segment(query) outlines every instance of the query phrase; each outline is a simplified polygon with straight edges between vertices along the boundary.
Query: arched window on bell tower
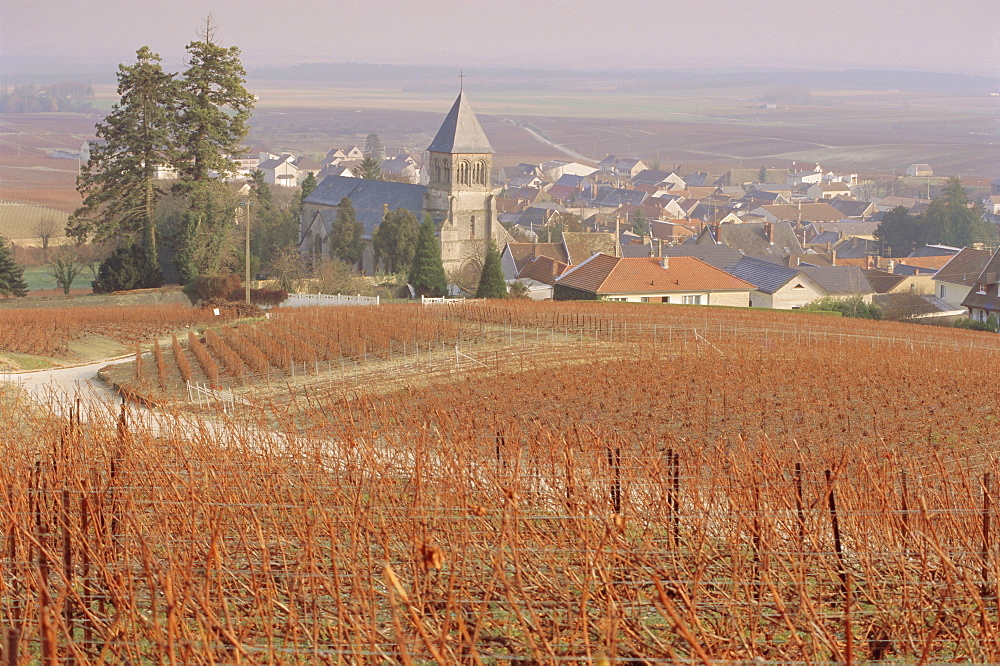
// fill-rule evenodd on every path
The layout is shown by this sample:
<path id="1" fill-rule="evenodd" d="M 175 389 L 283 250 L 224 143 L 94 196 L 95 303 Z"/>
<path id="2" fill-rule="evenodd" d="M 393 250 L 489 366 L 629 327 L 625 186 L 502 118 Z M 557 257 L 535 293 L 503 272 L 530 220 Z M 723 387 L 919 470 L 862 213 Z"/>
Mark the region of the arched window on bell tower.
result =
<path id="1" fill-rule="evenodd" d="M 438 159 L 434 159 L 434 182 L 438 183 L 442 182 L 441 177 L 441 161 Z"/>

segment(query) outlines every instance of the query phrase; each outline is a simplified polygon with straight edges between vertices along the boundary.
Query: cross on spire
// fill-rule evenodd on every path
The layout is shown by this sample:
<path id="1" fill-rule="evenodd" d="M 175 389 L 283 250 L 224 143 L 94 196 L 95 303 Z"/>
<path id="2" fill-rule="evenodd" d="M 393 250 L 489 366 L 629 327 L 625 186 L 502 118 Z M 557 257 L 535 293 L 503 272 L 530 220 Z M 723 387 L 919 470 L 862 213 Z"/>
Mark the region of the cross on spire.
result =
<path id="1" fill-rule="evenodd" d="M 460 69 L 460 92 L 464 92 L 464 71 Z"/>

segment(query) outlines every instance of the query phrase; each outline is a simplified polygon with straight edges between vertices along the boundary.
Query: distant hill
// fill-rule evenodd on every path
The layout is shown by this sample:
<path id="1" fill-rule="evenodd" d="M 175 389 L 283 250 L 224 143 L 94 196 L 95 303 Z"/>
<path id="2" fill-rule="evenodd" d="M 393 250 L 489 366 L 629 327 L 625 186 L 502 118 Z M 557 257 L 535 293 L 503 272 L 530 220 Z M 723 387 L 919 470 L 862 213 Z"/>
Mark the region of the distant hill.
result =
<path id="1" fill-rule="evenodd" d="M 597 79 L 621 81 L 632 91 L 646 86 L 651 89 L 694 89 L 708 87 L 772 86 L 823 89 L 895 90 L 960 95 L 983 95 L 1000 91 L 1000 78 L 963 74 L 894 70 L 866 70 L 862 69 L 814 71 L 798 70 L 695 71 L 691 70 L 583 70 L 475 68 L 466 70 L 466 74 L 475 81 L 477 89 L 513 89 L 519 84 L 520 89 L 539 89 L 549 85 L 554 87 Z M 356 63 L 313 63 L 289 66 L 252 69 L 249 73 L 249 79 L 361 84 L 377 84 L 389 82 L 401 82 L 420 88 L 457 77 L 457 67 L 395 65 Z"/>

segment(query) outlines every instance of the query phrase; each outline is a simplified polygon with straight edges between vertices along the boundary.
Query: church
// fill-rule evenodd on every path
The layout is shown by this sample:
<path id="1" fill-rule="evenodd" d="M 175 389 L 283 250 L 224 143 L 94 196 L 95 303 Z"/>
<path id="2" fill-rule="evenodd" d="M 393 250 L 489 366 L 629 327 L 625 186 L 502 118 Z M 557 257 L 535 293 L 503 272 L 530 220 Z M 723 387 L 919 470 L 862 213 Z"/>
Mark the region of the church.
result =
<path id="1" fill-rule="evenodd" d="M 451 281 L 473 282 L 478 277 L 489 239 L 493 237 L 501 250 L 509 239 L 506 230 L 498 223 L 491 177 L 493 149 L 464 95 L 461 91 L 426 152 L 425 167 L 429 177 L 428 185 L 419 185 L 336 176 L 327 176 L 304 201 L 300 230 L 300 247 L 305 254 L 329 257 L 328 237 L 336 216 L 337 206 L 344 197 L 349 198 L 364 229 L 365 246 L 361 268 L 366 275 L 374 274 L 377 269 L 371 238 L 386 211 L 401 208 L 410 210 L 420 223 L 429 213 L 437 226 L 445 271 Z"/>

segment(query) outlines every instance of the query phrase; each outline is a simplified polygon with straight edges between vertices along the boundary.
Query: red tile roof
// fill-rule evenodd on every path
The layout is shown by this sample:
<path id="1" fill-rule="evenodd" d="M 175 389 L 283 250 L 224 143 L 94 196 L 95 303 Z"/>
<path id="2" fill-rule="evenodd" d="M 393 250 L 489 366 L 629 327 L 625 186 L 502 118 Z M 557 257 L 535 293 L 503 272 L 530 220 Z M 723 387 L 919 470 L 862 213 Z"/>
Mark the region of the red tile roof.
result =
<path id="1" fill-rule="evenodd" d="M 588 260 L 566 272 L 558 280 L 558 284 L 600 295 L 611 294 L 658 293 L 699 291 L 748 290 L 754 289 L 753 285 L 693 257 L 670 257 L 666 269 L 659 258 L 618 258 L 605 254 L 596 254 Z"/>
<path id="2" fill-rule="evenodd" d="M 538 256 L 523 267 L 517 277 L 520 278 L 529 279 L 546 284 L 553 285 L 558 277 L 562 275 L 566 270 L 570 268 L 566 263 L 559 261 L 547 256 Z"/>

